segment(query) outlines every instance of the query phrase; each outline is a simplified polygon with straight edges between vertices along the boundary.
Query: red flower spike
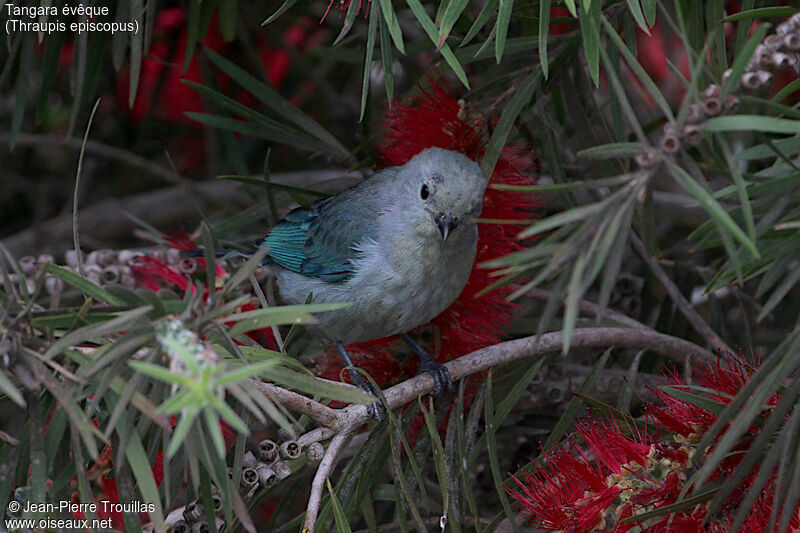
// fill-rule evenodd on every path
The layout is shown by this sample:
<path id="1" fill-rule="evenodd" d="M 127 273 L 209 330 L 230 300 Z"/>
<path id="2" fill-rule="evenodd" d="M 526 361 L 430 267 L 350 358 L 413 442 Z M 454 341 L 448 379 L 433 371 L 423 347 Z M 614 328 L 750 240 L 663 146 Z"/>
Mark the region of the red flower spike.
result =
<path id="1" fill-rule="evenodd" d="M 563 450 L 548 458 L 546 466 L 539 467 L 534 473 L 524 472 L 525 482 L 513 477 L 520 489 L 506 488 L 507 492 L 517 501 L 527 519 L 536 527 L 557 531 L 583 532 L 590 531 L 601 522 L 603 512 L 622 491 L 618 486 L 606 486 L 604 472 L 591 464 L 585 456 L 577 449 L 577 454 L 572 451 Z"/>
<path id="2" fill-rule="evenodd" d="M 577 424 L 576 431 L 586 443 L 593 456 L 614 474 L 620 474 L 633 468 L 637 469 L 647 469 L 651 462 L 650 455 L 654 448 L 646 434 L 632 427 L 633 439 L 625 436 L 617 423 L 612 421 L 602 422 L 591 419 Z"/>
<path id="3" fill-rule="evenodd" d="M 484 197 L 481 218 L 490 219 L 520 220 L 522 224 L 479 224 L 478 250 L 473 270 L 463 291 L 452 305 L 433 320 L 439 350 L 426 346 L 439 362 L 450 360 L 501 340 L 510 326 L 512 313 L 516 306 L 505 300 L 515 288 L 508 286 L 477 296 L 491 281 L 488 270 L 477 267 L 480 263 L 524 248 L 516 236 L 523 227 L 523 222 L 530 219 L 537 204 L 532 198 L 515 193 L 497 190 L 489 186 Z M 401 165 L 426 148 L 437 147 L 457 151 L 476 161 L 481 161 L 488 141 L 483 126 L 485 117 L 469 111 L 442 80 L 430 78 L 428 86 L 408 104 L 396 104 L 390 109 L 384 122 L 385 135 L 379 146 L 379 167 Z M 353 356 L 354 363 L 367 372 L 382 386 L 405 375 L 412 375 L 418 369 L 418 361 L 412 357 L 405 361 L 398 361 L 388 347 L 397 338 L 388 338 L 347 347 L 355 354 L 370 353 L 371 357 Z M 529 186 L 535 180 L 528 171 L 533 167 L 533 155 L 521 147 L 504 147 L 489 182 Z M 332 357 L 322 364 L 321 373 L 327 377 L 338 376 L 341 365 Z"/>

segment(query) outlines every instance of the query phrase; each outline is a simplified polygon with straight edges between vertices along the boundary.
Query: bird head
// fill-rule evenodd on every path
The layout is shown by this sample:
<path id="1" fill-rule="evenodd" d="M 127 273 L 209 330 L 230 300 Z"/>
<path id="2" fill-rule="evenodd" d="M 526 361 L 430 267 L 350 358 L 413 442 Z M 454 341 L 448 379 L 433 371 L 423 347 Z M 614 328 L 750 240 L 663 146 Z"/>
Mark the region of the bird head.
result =
<path id="1" fill-rule="evenodd" d="M 404 206 L 408 215 L 413 217 L 415 226 L 419 232 L 436 236 L 446 242 L 454 233 L 474 224 L 482 209 L 482 201 L 487 183 L 477 163 L 460 153 L 439 148 L 428 148 L 419 153 L 401 167 L 399 177 L 404 186 Z"/>

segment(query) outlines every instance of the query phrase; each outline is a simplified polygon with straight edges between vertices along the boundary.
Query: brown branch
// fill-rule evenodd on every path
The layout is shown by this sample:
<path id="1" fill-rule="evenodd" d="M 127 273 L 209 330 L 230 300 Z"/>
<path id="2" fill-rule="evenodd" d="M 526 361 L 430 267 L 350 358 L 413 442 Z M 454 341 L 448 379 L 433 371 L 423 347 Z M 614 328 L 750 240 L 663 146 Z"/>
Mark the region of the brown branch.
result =
<path id="1" fill-rule="evenodd" d="M 250 205 L 252 197 L 239 186 L 226 181 L 209 180 L 205 182 L 180 185 L 136 194 L 121 198 L 109 198 L 81 209 L 79 213 L 79 228 L 83 239 L 90 238 L 98 242 L 109 241 L 131 234 L 139 227 L 125 213 L 130 214 L 156 227 L 170 228 L 179 221 L 183 226 L 199 219 L 198 206 L 203 209 L 233 204 Z M 37 255 L 45 252 L 61 253 L 72 247 L 72 228 L 71 213 L 66 213 L 2 239 L 14 256 Z M 325 170 L 317 171 L 280 173 L 271 175 L 271 180 L 277 183 L 312 187 L 327 190 L 351 184 L 359 178 L 354 174 Z"/>
<path id="2" fill-rule="evenodd" d="M 254 382 L 259 390 L 273 401 L 299 413 L 307 415 L 320 424 L 334 429 L 338 427 L 339 423 L 339 411 L 326 406 L 307 397 L 292 391 L 287 390 L 281 387 L 254 379 Z"/>
<path id="3" fill-rule="evenodd" d="M 719 350 L 724 354 L 734 353 L 701 316 L 695 310 L 663 269 L 655 258 L 650 255 L 642 241 L 635 234 L 631 234 L 631 241 L 636 252 L 662 285 L 674 304 L 699 335 L 700 334 L 715 352 Z"/>

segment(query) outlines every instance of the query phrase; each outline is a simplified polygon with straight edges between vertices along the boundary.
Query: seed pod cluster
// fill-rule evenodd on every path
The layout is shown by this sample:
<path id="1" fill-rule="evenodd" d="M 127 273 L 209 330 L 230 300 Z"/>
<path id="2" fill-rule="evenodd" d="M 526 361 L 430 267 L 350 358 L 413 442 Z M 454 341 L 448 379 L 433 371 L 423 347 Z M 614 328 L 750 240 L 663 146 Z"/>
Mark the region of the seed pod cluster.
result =
<path id="1" fill-rule="evenodd" d="M 776 27 L 776 32 L 768 36 L 757 46 L 754 54 L 747 66 L 740 83 L 745 90 L 757 90 L 768 86 L 772 82 L 774 72 L 779 72 L 791 68 L 800 74 L 800 14 L 795 14 Z M 723 74 L 723 80 L 731 75 L 731 68 Z"/>
<path id="2" fill-rule="evenodd" d="M 129 289 L 134 289 L 139 285 L 132 267 L 145 257 L 149 257 L 167 265 L 177 273 L 184 275 L 191 275 L 202 270 L 197 259 L 182 258 L 178 249 L 156 249 L 146 254 L 137 251 L 101 249 L 87 253 L 82 253 L 83 271 L 86 278 L 99 286 L 119 284 Z M 47 254 L 42 254 L 37 257 L 29 255 L 17 259 L 29 293 L 34 292 L 36 280 L 40 266 L 45 263 L 55 264 L 54 256 Z M 51 274 L 45 274 L 44 287 L 48 294 L 55 295 L 60 294 L 64 288 L 64 282 Z M 77 250 L 72 249 L 65 251 L 65 264 L 61 267 L 74 272 L 79 271 Z M 19 283 L 19 276 L 15 274 L 9 274 L 9 282 Z M 4 281 L 0 276 L 0 284 Z"/>
<path id="3" fill-rule="evenodd" d="M 212 530 L 207 521 L 207 516 L 203 504 L 196 500 L 189 503 L 181 509 L 177 509 L 170 513 L 165 522 L 170 532 L 177 533 L 204 533 Z M 211 497 L 213 504 L 214 519 L 217 531 L 221 533 L 225 531 L 226 524 L 222 517 L 223 509 L 223 503 L 216 486 L 211 486 L 212 492 Z"/>

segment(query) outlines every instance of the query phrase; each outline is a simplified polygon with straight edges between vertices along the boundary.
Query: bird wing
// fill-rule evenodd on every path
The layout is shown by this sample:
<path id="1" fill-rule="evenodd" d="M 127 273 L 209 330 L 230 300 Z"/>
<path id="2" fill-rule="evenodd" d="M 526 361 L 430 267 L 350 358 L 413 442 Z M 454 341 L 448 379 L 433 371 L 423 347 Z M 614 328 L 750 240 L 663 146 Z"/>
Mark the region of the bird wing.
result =
<path id="1" fill-rule="evenodd" d="M 318 278 L 333 282 L 344 280 L 352 276 L 357 245 L 365 240 L 376 236 L 376 220 L 385 204 L 387 187 L 382 185 L 394 176 L 394 169 L 387 169 L 332 197 L 317 201 L 310 205 L 294 209 L 276 224 L 264 240 L 257 244 L 258 247 L 269 247 L 268 256 L 280 266 L 308 277 Z"/>

